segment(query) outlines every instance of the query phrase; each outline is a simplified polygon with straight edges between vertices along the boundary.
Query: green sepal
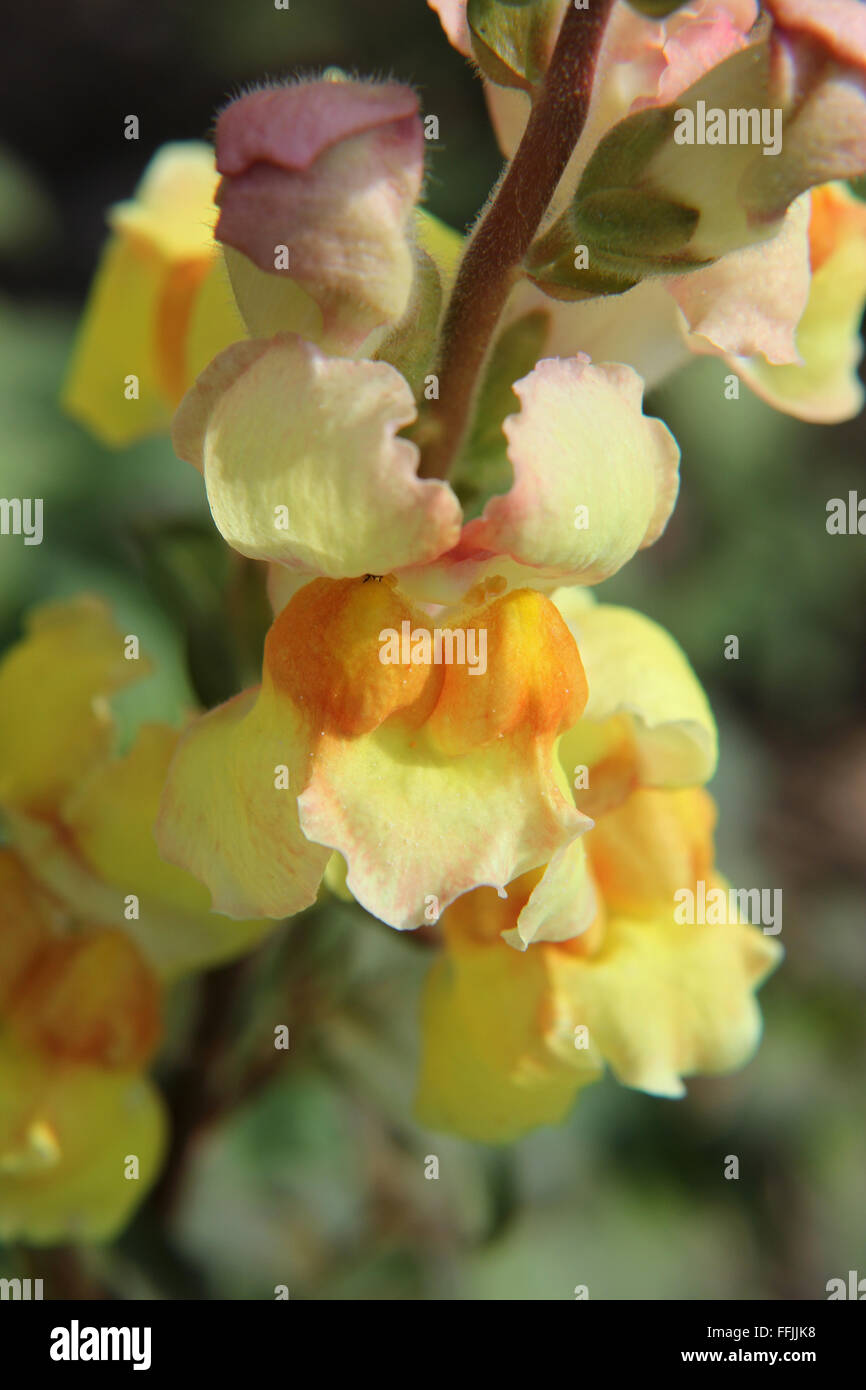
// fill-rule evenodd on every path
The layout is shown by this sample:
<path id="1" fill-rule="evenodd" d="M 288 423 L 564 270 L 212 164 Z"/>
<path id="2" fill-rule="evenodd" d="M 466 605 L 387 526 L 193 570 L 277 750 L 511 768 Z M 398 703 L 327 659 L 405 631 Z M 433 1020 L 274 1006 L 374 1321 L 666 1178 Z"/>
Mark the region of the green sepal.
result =
<path id="1" fill-rule="evenodd" d="M 699 212 L 644 191 L 621 188 L 602 189 L 576 201 L 531 249 L 523 265 L 528 275 L 541 290 L 555 298 L 574 300 L 624 293 L 649 275 L 687 270 L 699 264 L 688 248 L 699 219 Z M 587 265 L 581 264 L 585 248 Z"/>
<path id="2" fill-rule="evenodd" d="M 531 92 L 543 80 L 558 33 L 563 14 L 570 0 L 468 0 L 467 15 L 474 56 L 485 77 L 495 84 Z"/>
<path id="3" fill-rule="evenodd" d="M 725 60 L 668 106 L 644 109 L 624 118 L 607 132 L 589 159 L 569 208 L 531 247 L 523 268 L 538 287 L 555 298 L 578 299 L 624 292 L 648 276 L 683 272 L 709 265 L 720 255 L 758 239 L 741 213 L 742 227 L 735 223 L 730 245 L 703 240 L 705 204 L 713 208 L 728 192 L 700 179 L 700 151 L 681 152 L 676 146 L 677 113 L 703 95 L 711 105 L 736 97 L 736 105 L 751 105 L 745 98 L 764 92 L 766 60 L 763 40 Z M 577 252 L 585 246 L 589 265 L 579 265 Z"/>
<path id="4" fill-rule="evenodd" d="M 470 520 L 479 515 L 490 496 L 508 491 L 513 481 L 513 471 L 506 452 L 506 442 L 502 427 L 505 418 L 517 412 L 519 407 L 512 384 L 532 371 L 543 352 L 550 325 L 549 314 L 542 309 L 532 311 L 513 322 L 501 333 L 492 349 L 478 397 L 472 428 L 455 466 L 453 485 L 463 506 L 465 519 Z"/>
<path id="5" fill-rule="evenodd" d="M 536 244 L 524 264 L 524 270 L 530 280 L 547 295 L 558 300 L 574 301 L 624 293 L 635 286 L 643 277 L 645 269 L 633 260 L 609 255 L 589 246 L 585 240 L 579 242 L 570 218 L 562 222 L 563 235 L 561 248 L 558 253 L 550 240 Z M 584 267 L 576 264 L 575 250 L 582 245 L 587 246 L 589 264 Z"/>
<path id="6" fill-rule="evenodd" d="M 411 296 L 404 315 L 383 340 L 375 354 L 377 360 L 387 361 L 404 375 L 417 398 L 422 394 L 425 376 L 431 369 L 438 349 L 437 335 L 442 309 L 455 279 L 464 239 L 455 231 L 424 208 L 415 210 L 415 269 Z"/>
<path id="7" fill-rule="evenodd" d="M 649 18 L 664 18 L 685 5 L 689 0 L 627 0 L 631 7 L 639 13 Z"/>
<path id="8" fill-rule="evenodd" d="M 655 154 L 672 140 L 676 124 L 675 117 L 676 103 L 668 106 L 647 108 L 624 118 L 610 129 L 593 152 L 586 166 L 577 189 L 575 201 L 596 192 L 617 188 L 631 188 L 643 182 L 650 162 Z"/>
<path id="9" fill-rule="evenodd" d="M 436 337 L 443 299 L 439 271 L 433 259 L 422 249 L 416 247 L 416 264 L 412 292 L 405 314 L 391 331 L 375 353 L 376 360 L 384 361 L 395 367 L 407 380 L 414 394 L 418 395 L 436 350 Z"/>
<path id="10" fill-rule="evenodd" d="M 589 195 L 578 202 L 574 210 L 573 221 L 577 243 L 596 248 L 609 256 L 622 257 L 640 264 L 662 265 L 680 261 L 699 221 L 699 211 L 645 191 L 626 188 L 612 188 Z"/>

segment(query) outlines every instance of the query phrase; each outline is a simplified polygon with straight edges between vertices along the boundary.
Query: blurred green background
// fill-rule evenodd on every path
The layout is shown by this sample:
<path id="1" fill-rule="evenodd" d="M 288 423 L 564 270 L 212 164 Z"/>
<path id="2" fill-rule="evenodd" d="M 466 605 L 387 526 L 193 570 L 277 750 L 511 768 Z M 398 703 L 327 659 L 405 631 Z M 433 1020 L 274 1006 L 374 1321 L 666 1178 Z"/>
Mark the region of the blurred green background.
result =
<path id="1" fill-rule="evenodd" d="M 348 906 L 314 907 L 245 966 L 227 1024 L 242 1040 L 272 1016 L 290 1022 L 293 1041 L 280 1079 L 259 1089 L 194 1150 L 184 1196 L 169 1224 L 150 1202 L 115 1248 L 87 1253 L 82 1268 L 94 1291 L 136 1297 L 268 1298 L 283 1283 L 293 1299 L 570 1299 L 579 1283 L 596 1299 L 823 1299 L 827 1279 L 866 1269 L 864 1078 L 866 1067 L 864 885 L 866 859 L 866 541 L 826 534 L 826 503 L 864 482 L 864 420 L 821 430 L 778 416 L 748 395 L 726 402 L 721 363 L 698 361 L 647 403 L 671 425 L 683 449 L 683 491 L 667 535 L 600 592 L 660 619 L 682 643 L 706 685 L 721 725 L 719 860 L 733 883 L 783 888 L 785 964 L 762 991 L 766 1038 L 755 1061 L 736 1077 L 692 1082 L 684 1102 L 657 1101 L 606 1081 L 585 1091 L 567 1124 L 501 1150 L 418 1131 L 410 1112 L 418 1042 L 417 995 L 430 953 Z M 0 323 L 0 495 L 45 498 L 44 545 L 0 544 L 0 647 L 16 639 L 24 611 L 37 601 L 86 589 L 103 594 L 156 660 L 157 674 L 123 699 L 129 725 L 146 716 L 177 718 L 194 695 L 211 704 L 255 677 L 265 616 L 257 575 L 230 557 L 210 523 L 199 478 L 162 439 L 110 453 L 59 413 L 57 399 L 78 317 L 102 245 L 105 206 L 130 195 L 149 157 L 164 140 L 207 137 L 215 109 L 247 83 L 329 65 L 411 81 L 440 122 L 440 142 L 430 153 L 427 204 L 461 230 L 470 223 L 500 167 L 479 87 L 421 0 L 295 0 L 282 12 L 268 0 L 155 0 L 135 9 L 107 0 L 71 0 L 46 18 L 39 6 L 7 8 L 3 36 L 10 81 L 0 90 Z M 170 1089 L 182 1068 L 196 986 L 175 1000 L 162 1072 Z M 140 116 L 140 142 L 123 139 L 123 116 Z M 425 1155 L 440 1157 L 440 1180 L 424 1180 Z M 740 1180 L 723 1179 L 727 1154 L 740 1156 Z M 739 636 L 739 660 L 723 659 L 727 635 Z M 69 1252 L 56 1252 L 54 1268 L 61 1282 Z"/>

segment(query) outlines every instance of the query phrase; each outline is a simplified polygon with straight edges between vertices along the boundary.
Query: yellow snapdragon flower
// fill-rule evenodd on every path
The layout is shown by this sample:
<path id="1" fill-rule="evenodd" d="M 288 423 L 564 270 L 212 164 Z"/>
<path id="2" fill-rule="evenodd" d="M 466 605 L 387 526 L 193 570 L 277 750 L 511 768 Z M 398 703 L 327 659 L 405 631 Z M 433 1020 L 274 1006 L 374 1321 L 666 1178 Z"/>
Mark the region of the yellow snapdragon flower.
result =
<path id="1" fill-rule="evenodd" d="M 678 923 L 674 915 L 674 892 L 700 881 L 719 886 L 712 863 L 713 803 L 701 789 L 679 791 L 635 790 L 621 807 L 604 815 L 585 838 L 591 876 L 598 893 L 598 911 L 589 929 L 562 942 L 537 942 L 519 954 L 502 937 L 513 930 L 542 870 L 512 884 L 504 900 L 485 887 L 458 900 L 443 917 L 446 950 L 433 966 L 426 987 L 423 1014 L 423 1054 L 416 1113 L 422 1123 L 488 1142 L 512 1141 L 534 1126 L 562 1121 L 580 1089 L 600 1077 L 606 1064 L 621 1083 L 660 1096 L 683 1096 L 683 1077 L 736 1070 L 752 1056 L 762 1028 L 753 992 L 782 956 L 780 946 L 757 927 L 737 920 L 720 925 Z"/>
<path id="2" fill-rule="evenodd" d="M 145 660 L 126 660 L 124 638 L 100 600 L 85 598 L 45 605 L 30 615 L 27 634 L 0 661 L 0 815 L 9 843 L 0 853 L 0 1238 L 42 1243 L 109 1238 L 122 1226 L 158 1174 L 166 1140 L 164 1108 L 145 1070 L 161 1038 L 161 999 L 166 985 L 181 974 L 225 960 L 257 944 L 271 923 L 230 921 L 210 913 L 206 891 L 192 878 L 160 860 L 152 834 L 159 792 L 179 735 L 166 725 L 145 725 L 126 754 L 116 753 L 109 697 L 148 668 Z"/>
<path id="3" fill-rule="evenodd" d="M 213 200 L 217 179 L 211 148 L 200 141 L 163 145 L 149 164 L 133 198 L 110 209 L 108 218 L 111 231 L 89 298 L 61 399 L 66 411 L 107 443 L 117 448 L 154 433 L 167 432 L 176 405 L 195 378 L 217 351 L 245 335 L 213 233 L 216 211 Z"/>

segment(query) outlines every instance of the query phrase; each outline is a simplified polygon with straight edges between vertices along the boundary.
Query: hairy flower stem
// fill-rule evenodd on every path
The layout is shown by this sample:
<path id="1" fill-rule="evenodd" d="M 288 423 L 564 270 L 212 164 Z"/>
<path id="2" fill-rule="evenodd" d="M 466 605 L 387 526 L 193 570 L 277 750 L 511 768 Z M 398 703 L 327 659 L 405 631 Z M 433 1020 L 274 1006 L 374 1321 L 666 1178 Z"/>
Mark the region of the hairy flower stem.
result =
<path id="1" fill-rule="evenodd" d="M 465 252 L 445 318 L 439 373 L 439 399 L 433 403 L 424 424 L 420 476 L 446 478 L 470 422 L 472 407 L 491 339 L 512 285 L 584 127 L 589 107 L 598 51 L 614 0 L 594 0 L 590 9 L 580 10 L 568 5 L 544 84 L 534 104 L 522 139 L 492 204 L 478 226 Z"/>

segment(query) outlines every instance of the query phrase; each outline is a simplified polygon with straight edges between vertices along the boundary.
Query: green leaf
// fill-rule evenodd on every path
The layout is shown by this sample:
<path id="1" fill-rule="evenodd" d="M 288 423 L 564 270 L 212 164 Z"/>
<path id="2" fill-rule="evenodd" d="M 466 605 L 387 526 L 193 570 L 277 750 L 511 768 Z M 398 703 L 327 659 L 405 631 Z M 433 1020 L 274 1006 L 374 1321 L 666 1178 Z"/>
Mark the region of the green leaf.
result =
<path id="1" fill-rule="evenodd" d="M 625 293 L 639 283 L 643 276 L 639 269 L 597 254 L 593 263 L 585 269 L 576 268 L 573 260 L 566 256 L 533 270 L 527 270 L 528 277 L 539 289 L 552 298 L 567 301 L 575 301 Z"/>
<path id="2" fill-rule="evenodd" d="M 683 110 L 694 113 L 700 100 L 708 107 L 747 109 L 761 104 L 766 96 L 769 66 L 767 31 L 763 29 L 754 43 L 720 63 L 668 106 L 639 111 L 617 123 L 600 142 L 587 164 L 569 208 L 531 247 L 523 266 L 534 283 L 551 297 L 576 300 L 625 291 L 649 276 L 685 272 L 708 265 L 721 256 L 772 236 L 777 223 L 752 217 L 745 190 L 756 182 L 755 206 L 762 205 L 758 175 L 766 179 L 766 164 L 747 143 L 706 148 L 682 141 L 678 117 Z"/>

